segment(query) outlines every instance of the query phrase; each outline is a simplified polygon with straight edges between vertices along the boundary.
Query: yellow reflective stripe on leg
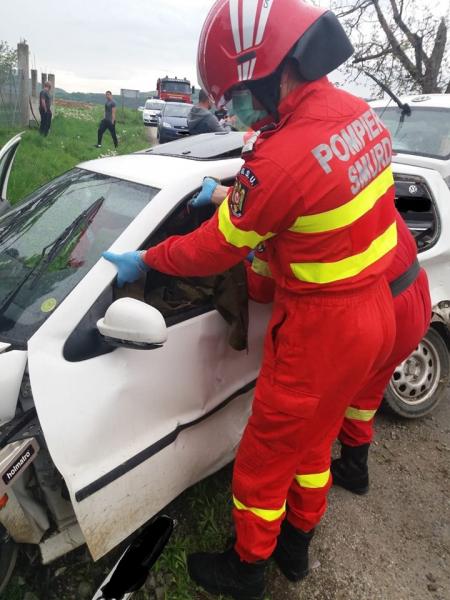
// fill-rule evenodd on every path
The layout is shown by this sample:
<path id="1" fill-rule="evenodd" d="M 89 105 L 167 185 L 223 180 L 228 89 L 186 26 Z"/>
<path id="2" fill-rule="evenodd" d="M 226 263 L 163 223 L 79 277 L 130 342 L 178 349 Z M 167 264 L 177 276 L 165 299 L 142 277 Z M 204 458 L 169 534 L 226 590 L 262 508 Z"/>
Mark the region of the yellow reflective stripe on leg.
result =
<path id="1" fill-rule="evenodd" d="M 262 260 L 256 257 L 253 259 L 252 266 L 252 270 L 259 275 L 267 277 L 272 278 L 272 274 L 268 262 Z"/>
<path id="2" fill-rule="evenodd" d="M 275 234 L 270 232 L 264 235 L 259 234 L 255 231 L 248 231 L 242 230 L 236 227 L 231 220 L 228 198 L 220 206 L 218 215 L 219 221 L 219 229 L 225 238 L 227 242 L 234 246 L 239 248 L 246 247 L 253 249 L 257 247 L 260 243 L 275 236 Z"/>
<path id="3" fill-rule="evenodd" d="M 278 510 L 261 509 L 252 507 L 248 507 L 241 503 L 237 498 L 233 496 L 233 501 L 234 505 L 237 510 L 248 511 L 252 513 L 262 519 L 269 522 L 275 521 L 283 516 L 286 510 L 286 503 L 284 503 L 282 508 Z"/>
<path id="4" fill-rule="evenodd" d="M 391 167 L 388 167 L 371 183 L 349 202 L 335 209 L 321 213 L 299 217 L 289 231 L 305 234 L 325 232 L 341 228 L 352 224 L 372 209 L 380 198 L 395 184 Z"/>
<path id="5" fill-rule="evenodd" d="M 376 413 L 376 410 L 363 410 L 355 408 L 351 406 L 347 408 L 345 415 L 346 418 L 352 420 L 357 420 L 367 422 L 373 419 Z"/>
<path id="6" fill-rule="evenodd" d="M 302 281 L 319 284 L 325 284 L 353 277 L 357 275 L 383 257 L 397 245 L 397 229 L 395 221 L 385 232 L 372 242 L 368 248 L 363 252 L 336 262 L 325 263 L 291 263 L 291 269 L 295 277 Z"/>
<path id="7" fill-rule="evenodd" d="M 300 487 L 307 488 L 317 488 L 317 489 L 325 487 L 328 483 L 330 478 L 330 468 L 328 470 L 322 473 L 314 474 L 300 475 L 296 475 L 295 479 Z"/>

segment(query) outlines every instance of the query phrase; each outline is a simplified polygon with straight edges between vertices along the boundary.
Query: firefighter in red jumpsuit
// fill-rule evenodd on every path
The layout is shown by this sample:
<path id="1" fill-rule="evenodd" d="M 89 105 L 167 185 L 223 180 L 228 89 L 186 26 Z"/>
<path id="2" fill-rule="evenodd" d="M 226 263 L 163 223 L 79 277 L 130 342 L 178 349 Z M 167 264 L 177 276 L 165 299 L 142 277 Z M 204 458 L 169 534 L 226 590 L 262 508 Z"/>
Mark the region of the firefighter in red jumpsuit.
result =
<path id="1" fill-rule="evenodd" d="M 397 214 L 398 243 L 394 258 L 386 274 L 394 300 L 396 323 L 396 337 L 392 352 L 354 398 L 346 411 L 344 420 L 339 435 L 341 446 L 341 457 L 332 461 L 331 468 L 333 483 L 359 495 L 366 494 L 369 488 L 368 457 L 369 448 L 373 438 L 374 418 L 383 398 L 383 394 L 397 366 L 412 353 L 426 333 L 431 319 L 431 301 L 428 280 L 425 270 L 420 268 L 417 258 L 416 243 L 401 216 Z M 247 265 L 249 295 L 254 300 L 261 303 L 271 303 L 274 298 L 275 287 L 264 245 L 261 245 Z M 220 189 L 215 190 L 216 197 Z"/>
<path id="2" fill-rule="evenodd" d="M 251 5 L 240 0 L 217 0 L 204 23 L 199 45 L 198 62 L 200 83 L 219 106 L 231 98 L 234 112 L 248 125 L 269 118 L 274 122 L 245 147 L 245 162 L 236 179 L 235 188 L 210 221 L 189 235 L 172 237 L 147 251 L 104 256 L 118 267 L 118 283 L 135 280 L 148 268 L 179 276 L 201 276 L 220 272 L 243 260 L 249 252 L 265 241 L 269 267 L 276 285 L 273 313 L 265 339 L 263 363 L 256 387 L 252 413 L 237 454 L 233 478 L 233 515 L 237 539 L 231 548 L 219 554 L 197 553 L 187 559 L 190 576 L 212 594 L 227 594 L 238 600 L 261 600 L 264 595 L 264 570 L 271 554 L 284 574 L 291 580 L 300 580 L 308 571 L 308 547 L 314 531 L 326 509 L 326 496 L 331 483 L 330 448 L 340 429 L 347 407 L 392 349 L 395 336 L 395 319 L 391 292 L 384 276 L 395 254 L 397 233 L 390 135 L 367 103 L 332 86 L 325 76 L 352 55 L 352 46 L 333 13 L 298 0 L 263 0 Z"/>

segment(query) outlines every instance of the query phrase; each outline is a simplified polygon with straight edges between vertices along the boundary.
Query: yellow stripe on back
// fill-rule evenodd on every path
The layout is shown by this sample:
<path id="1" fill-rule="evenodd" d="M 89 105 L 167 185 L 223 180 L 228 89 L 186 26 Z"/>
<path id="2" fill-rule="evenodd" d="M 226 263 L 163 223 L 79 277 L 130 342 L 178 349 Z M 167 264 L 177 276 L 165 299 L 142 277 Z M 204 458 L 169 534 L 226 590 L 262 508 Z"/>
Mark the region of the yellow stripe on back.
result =
<path id="1" fill-rule="evenodd" d="M 371 210 L 379 200 L 394 184 L 394 180 L 391 167 L 387 167 L 383 172 L 355 197 L 350 201 L 343 205 L 335 209 L 321 213 L 299 217 L 294 224 L 289 230 L 293 232 L 306 234 L 319 233 L 335 230 L 352 224 Z"/>
<path id="2" fill-rule="evenodd" d="M 318 284 L 325 284 L 354 277 L 379 260 L 397 246 L 397 229 L 395 221 L 385 232 L 373 241 L 365 251 L 357 255 L 351 256 L 336 262 L 322 263 L 291 263 L 291 269 L 295 277 L 302 281 Z"/>

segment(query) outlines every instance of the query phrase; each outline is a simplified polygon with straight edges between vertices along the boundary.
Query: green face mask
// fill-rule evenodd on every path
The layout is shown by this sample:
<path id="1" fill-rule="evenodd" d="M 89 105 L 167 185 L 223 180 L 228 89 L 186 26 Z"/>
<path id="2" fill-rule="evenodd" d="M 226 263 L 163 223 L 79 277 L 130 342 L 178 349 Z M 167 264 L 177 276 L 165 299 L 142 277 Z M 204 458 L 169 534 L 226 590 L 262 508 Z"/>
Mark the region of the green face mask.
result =
<path id="1" fill-rule="evenodd" d="M 253 105 L 253 96 L 249 90 L 236 90 L 232 92 L 232 110 L 238 117 L 242 123 L 249 127 L 269 117 L 268 111 L 255 109 Z"/>

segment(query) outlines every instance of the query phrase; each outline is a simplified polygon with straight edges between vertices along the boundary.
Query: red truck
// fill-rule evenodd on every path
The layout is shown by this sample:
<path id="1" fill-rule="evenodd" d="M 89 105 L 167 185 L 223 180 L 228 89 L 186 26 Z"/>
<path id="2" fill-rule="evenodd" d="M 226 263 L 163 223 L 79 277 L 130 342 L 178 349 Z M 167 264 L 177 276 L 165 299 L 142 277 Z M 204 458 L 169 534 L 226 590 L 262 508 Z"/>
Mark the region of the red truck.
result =
<path id="1" fill-rule="evenodd" d="M 190 81 L 185 78 L 183 80 L 176 77 L 173 78 L 165 76 L 167 77 L 157 79 L 157 86 L 158 98 L 167 102 L 173 102 L 192 103 L 192 90 Z"/>

